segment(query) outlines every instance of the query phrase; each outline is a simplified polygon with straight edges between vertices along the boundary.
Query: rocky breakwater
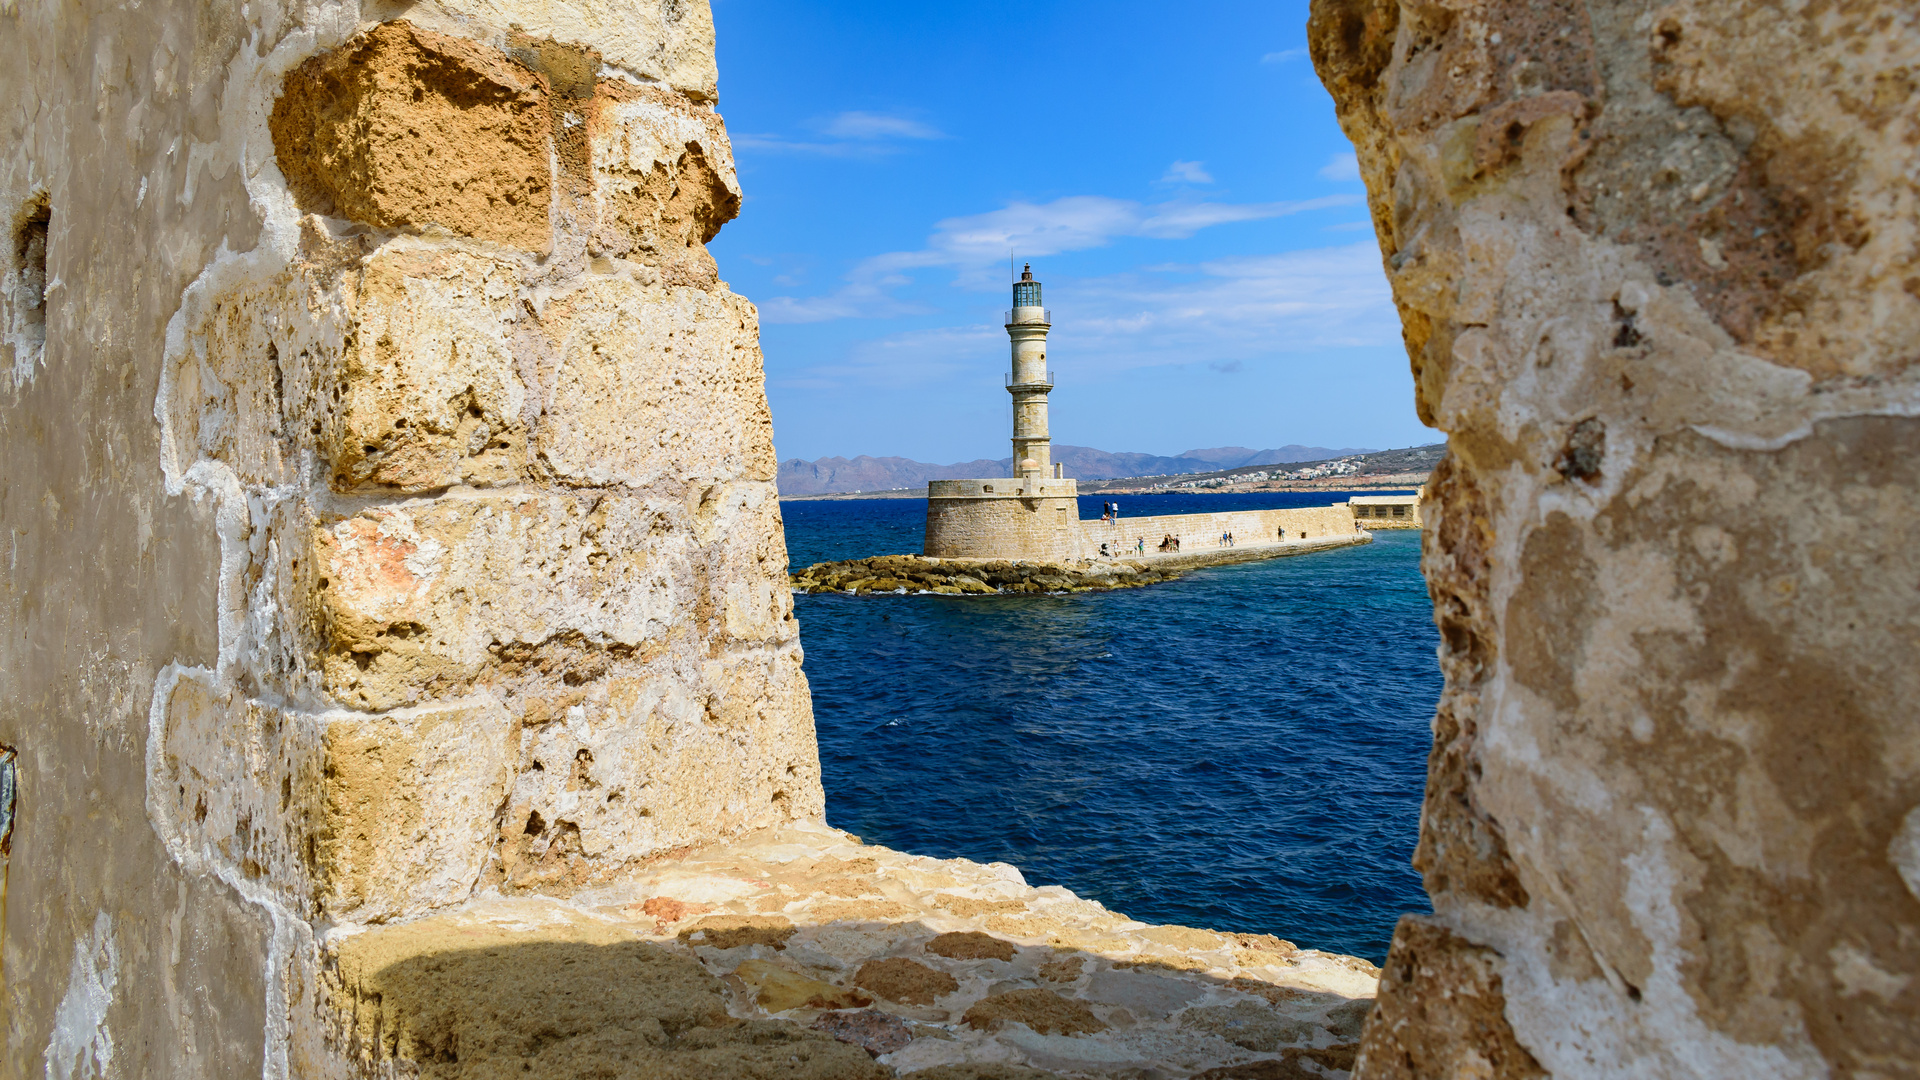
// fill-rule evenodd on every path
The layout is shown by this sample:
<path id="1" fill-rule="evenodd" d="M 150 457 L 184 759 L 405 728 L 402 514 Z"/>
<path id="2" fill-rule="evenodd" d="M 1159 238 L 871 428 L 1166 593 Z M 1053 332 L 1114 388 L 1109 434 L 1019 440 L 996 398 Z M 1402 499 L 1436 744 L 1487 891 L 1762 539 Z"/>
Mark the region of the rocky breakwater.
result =
<path id="1" fill-rule="evenodd" d="M 793 590 L 804 593 L 980 595 L 1062 594 L 1140 587 L 1178 578 L 1177 570 L 1152 568 L 1134 561 L 1077 561 L 1069 563 L 935 558 L 915 555 L 895 555 L 815 564 L 790 575 Z"/>

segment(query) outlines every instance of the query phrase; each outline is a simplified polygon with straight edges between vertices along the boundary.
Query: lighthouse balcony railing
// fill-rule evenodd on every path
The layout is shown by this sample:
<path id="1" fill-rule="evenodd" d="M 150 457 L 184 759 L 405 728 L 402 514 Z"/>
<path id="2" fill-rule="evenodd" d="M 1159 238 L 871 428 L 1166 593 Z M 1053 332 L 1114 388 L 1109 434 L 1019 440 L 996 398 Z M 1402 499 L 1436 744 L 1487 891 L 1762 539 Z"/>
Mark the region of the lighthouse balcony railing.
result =
<path id="1" fill-rule="evenodd" d="M 1029 309 L 1007 309 L 1005 315 L 1005 325 L 1011 326 L 1016 325 L 1051 325 L 1051 313 L 1050 309 L 1041 308 L 1041 318 L 1037 320 L 1033 319 L 1029 316 L 1016 321 L 1015 316 L 1016 312 Z"/>
<path id="2" fill-rule="evenodd" d="M 1016 388 L 1039 387 L 1051 389 L 1054 384 L 1054 373 L 1050 370 L 1045 372 L 1043 381 L 1024 380 L 1018 382 L 1012 373 L 1003 373 L 1006 387 L 1010 389 Z"/>

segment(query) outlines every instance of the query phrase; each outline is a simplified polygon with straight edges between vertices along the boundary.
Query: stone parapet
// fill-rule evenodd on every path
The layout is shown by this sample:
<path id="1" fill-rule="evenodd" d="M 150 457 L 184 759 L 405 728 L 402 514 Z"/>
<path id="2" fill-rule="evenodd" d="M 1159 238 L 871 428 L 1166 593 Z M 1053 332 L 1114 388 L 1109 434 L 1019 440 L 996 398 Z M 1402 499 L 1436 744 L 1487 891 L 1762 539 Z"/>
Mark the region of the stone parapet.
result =
<path id="1" fill-rule="evenodd" d="M 1019 498 L 1077 498 L 1077 481 L 1072 479 L 1016 478 L 933 480 L 928 483 L 928 498 L 933 499 L 996 499 Z"/>
<path id="2" fill-rule="evenodd" d="M 1067 1076 L 1340 1077 L 1350 1068 L 1380 971 L 1363 959 L 1305 948 L 1278 937 L 1138 921 L 1058 886 L 1032 887 L 1013 866 L 905 855 L 811 823 L 796 823 L 638 868 L 585 898 L 483 898 L 419 921 L 327 936 L 323 1024 L 364 1075 L 403 1073 L 458 1045 L 462 1068 L 481 1075 L 791 1077 L 801 1080 L 882 1080 L 901 1075 L 1038 1080 Z"/>

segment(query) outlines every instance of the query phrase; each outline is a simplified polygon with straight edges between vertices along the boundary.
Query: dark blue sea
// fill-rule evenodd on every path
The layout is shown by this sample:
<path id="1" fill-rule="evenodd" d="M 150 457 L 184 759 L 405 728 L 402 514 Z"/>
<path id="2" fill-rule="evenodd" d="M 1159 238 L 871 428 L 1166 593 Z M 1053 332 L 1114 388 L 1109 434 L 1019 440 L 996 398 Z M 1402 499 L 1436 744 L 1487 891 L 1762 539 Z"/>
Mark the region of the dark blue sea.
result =
<path id="1" fill-rule="evenodd" d="M 1014 863 L 1034 885 L 1060 884 L 1137 919 L 1279 935 L 1303 945 L 1383 960 L 1396 917 L 1430 909 L 1409 861 L 1415 844 L 1432 713 L 1440 690 L 1436 638 L 1413 531 L 1386 531 L 1365 547 L 1209 569 L 1151 588 L 1049 598 L 819 595 L 795 597 L 819 735 L 829 821 L 868 840 L 919 854 Z M 920 551 L 926 501 L 903 500 L 789 501 L 782 504 L 791 564 Z M 1122 516 L 1325 504 L 1346 494 L 1120 496 Z M 1081 499 L 1082 517 L 1098 517 L 1101 498 Z"/>

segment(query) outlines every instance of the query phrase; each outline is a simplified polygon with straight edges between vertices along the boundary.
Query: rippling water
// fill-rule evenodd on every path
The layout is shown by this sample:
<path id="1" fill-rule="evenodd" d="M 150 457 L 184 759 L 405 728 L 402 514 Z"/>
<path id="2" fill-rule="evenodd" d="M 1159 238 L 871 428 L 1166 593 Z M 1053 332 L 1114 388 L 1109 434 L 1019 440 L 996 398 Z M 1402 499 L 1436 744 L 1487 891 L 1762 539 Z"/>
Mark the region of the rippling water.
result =
<path id="1" fill-rule="evenodd" d="M 1061 884 L 1138 919 L 1280 935 L 1305 945 L 1383 960 L 1394 921 L 1402 912 L 1429 910 L 1409 861 L 1415 840 L 1431 717 L 1441 684 L 1415 532 L 1382 532 L 1371 546 L 1199 571 L 1152 588 L 1053 598 L 795 597 L 815 705 L 830 822 L 874 842 L 925 855 L 1014 863 L 1033 884 Z M 784 503 L 790 558 L 796 567 L 823 560 L 919 550 L 925 511 L 923 499 Z M 1121 497 L 1123 515 L 1324 504 L 1345 495 L 1276 493 L 1271 495 Z M 1082 499 L 1082 516 L 1098 516 L 1100 498 Z"/>

